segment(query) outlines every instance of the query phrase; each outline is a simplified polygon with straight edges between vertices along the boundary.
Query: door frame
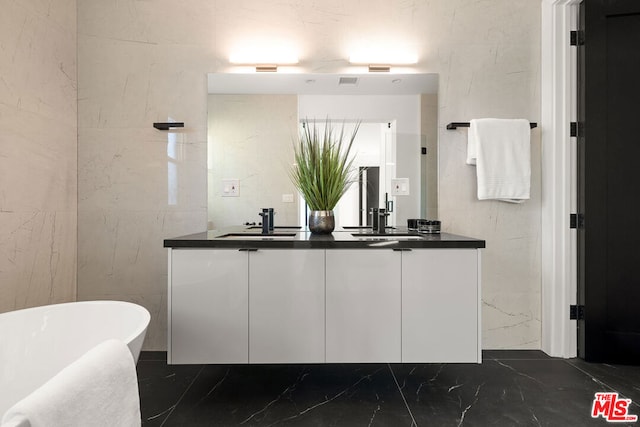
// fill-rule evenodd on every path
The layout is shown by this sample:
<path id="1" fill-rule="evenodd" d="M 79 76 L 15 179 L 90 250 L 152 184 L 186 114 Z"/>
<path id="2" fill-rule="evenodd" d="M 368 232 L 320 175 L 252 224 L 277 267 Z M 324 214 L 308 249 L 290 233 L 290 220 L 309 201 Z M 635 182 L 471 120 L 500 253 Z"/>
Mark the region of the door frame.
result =
<path id="1" fill-rule="evenodd" d="M 577 321 L 569 319 L 569 306 L 577 302 L 577 237 L 575 229 L 570 229 L 570 214 L 576 212 L 577 205 L 576 138 L 570 136 L 570 121 L 576 121 L 577 113 L 577 67 L 576 50 L 570 46 L 570 31 L 577 29 L 577 19 L 580 0 L 542 0 L 541 32 L 541 127 L 542 159 L 541 255 L 542 279 L 541 288 L 542 310 L 541 349 L 550 356 L 568 358 L 577 356 Z"/>

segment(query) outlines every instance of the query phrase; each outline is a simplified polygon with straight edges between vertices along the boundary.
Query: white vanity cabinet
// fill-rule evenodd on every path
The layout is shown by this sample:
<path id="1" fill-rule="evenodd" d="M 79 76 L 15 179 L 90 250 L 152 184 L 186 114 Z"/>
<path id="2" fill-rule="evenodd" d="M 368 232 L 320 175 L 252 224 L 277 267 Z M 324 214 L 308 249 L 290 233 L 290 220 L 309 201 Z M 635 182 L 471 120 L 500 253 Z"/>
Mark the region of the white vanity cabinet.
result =
<path id="1" fill-rule="evenodd" d="M 169 296 L 169 339 L 168 362 L 174 364 L 229 363 L 248 363 L 248 253 L 236 250 L 220 249 L 180 249 L 170 251 L 169 268 L 170 277 Z"/>
<path id="2" fill-rule="evenodd" d="M 402 252 L 402 361 L 406 363 L 457 362 L 481 362 L 480 335 L 480 310 L 479 306 L 480 278 L 479 264 L 480 251 L 476 249 L 416 249 Z"/>
<path id="3" fill-rule="evenodd" d="M 323 363 L 325 359 L 325 329 L 324 278 L 325 250 L 284 250 L 272 249 L 250 250 L 226 249 L 173 249 L 171 253 L 169 331 L 169 363 Z"/>
<path id="4" fill-rule="evenodd" d="M 389 250 L 347 249 L 343 250 L 327 250 L 326 257 L 326 362 L 401 362 L 401 252 Z"/>
<path id="5" fill-rule="evenodd" d="M 418 363 L 443 362 L 481 362 L 479 304 L 479 251 L 475 249 L 415 249 L 398 251 L 397 250 L 327 250 L 326 296 L 327 318 L 326 362 L 387 362 Z"/>
<path id="6" fill-rule="evenodd" d="M 251 252 L 249 258 L 249 363 L 325 363 L 325 250 L 289 250 L 267 249 Z"/>
<path id="7" fill-rule="evenodd" d="M 288 246 L 280 241 L 253 242 L 249 240 L 211 247 L 202 245 L 202 240 L 179 240 L 180 246 L 169 249 L 168 364 L 318 363 L 481 363 L 480 256 L 484 242 L 450 235 L 438 238 L 437 245 L 426 239 L 421 247 L 412 242 L 380 242 L 340 240 L 339 234 L 322 245 L 297 239 Z M 193 241 L 198 247 L 182 246 Z"/>

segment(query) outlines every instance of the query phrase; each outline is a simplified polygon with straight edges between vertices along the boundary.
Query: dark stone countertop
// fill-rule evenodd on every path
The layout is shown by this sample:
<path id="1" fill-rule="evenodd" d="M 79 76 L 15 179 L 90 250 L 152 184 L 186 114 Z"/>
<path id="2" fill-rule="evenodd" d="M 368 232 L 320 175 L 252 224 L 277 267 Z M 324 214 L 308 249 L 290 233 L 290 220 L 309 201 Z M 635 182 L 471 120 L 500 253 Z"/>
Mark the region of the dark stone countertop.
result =
<path id="1" fill-rule="evenodd" d="M 384 236 L 373 234 L 370 228 L 350 227 L 336 229 L 331 235 L 315 235 L 301 227 L 275 227 L 274 233 L 269 235 L 261 235 L 261 227 L 238 226 L 219 230 L 207 231 L 164 240 L 164 248 L 202 248 L 263 249 L 267 248 L 282 249 L 394 249 L 447 248 L 485 248 L 486 242 L 482 240 L 443 232 L 439 234 L 421 234 L 403 227 L 389 229 Z"/>

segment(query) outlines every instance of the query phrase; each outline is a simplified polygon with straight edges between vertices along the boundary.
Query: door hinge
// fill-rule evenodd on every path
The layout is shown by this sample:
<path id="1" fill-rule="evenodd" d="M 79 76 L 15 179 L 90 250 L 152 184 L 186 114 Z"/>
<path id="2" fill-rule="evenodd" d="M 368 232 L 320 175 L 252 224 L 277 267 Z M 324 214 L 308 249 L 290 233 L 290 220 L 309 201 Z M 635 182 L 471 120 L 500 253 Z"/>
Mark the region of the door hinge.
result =
<path id="1" fill-rule="evenodd" d="M 577 214 L 573 213 L 575 214 L 570 214 L 570 228 L 573 229 L 580 229 L 584 228 L 584 215 L 582 214 Z"/>
<path id="2" fill-rule="evenodd" d="M 581 122 L 570 122 L 570 137 L 576 137 L 584 135 L 584 124 Z"/>
<path id="3" fill-rule="evenodd" d="M 570 305 L 570 320 L 583 320 L 584 318 L 584 306 L 582 305 Z"/>
<path id="4" fill-rule="evenodd" d="M 573 46 L 579 46 L 584 45 L 585 40 L 585 36 L 584 31 L 570 31 L 570 45 Z"/>

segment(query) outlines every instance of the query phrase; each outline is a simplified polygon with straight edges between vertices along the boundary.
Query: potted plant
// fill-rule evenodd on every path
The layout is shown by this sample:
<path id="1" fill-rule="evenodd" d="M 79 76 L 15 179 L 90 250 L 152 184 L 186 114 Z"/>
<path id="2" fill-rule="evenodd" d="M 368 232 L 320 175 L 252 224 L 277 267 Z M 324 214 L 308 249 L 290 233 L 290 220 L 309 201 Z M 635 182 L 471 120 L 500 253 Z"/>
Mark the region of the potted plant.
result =
<path id="1" fill-rule="evenodd" d="M 339 132 L 335 131 L 329 119 L 324 122 L 324 130 L 319 130 L 315 122 L 303 121 L 303 129 L 300 134 L 298 143 L 294 144 L 294 165 L 290 171 L 290 176 L 296 188 L 300 191 L 311 211 L 309 217 L 309 228 L 312 233 L 325 234 L 331 233 L 335 227 L 335 219 L 333 210 L 352 182 L 356 181 L 357 173 L 352 166 L 354 158 L 350 156 L 352 146 L 359 127 L 358 122 L 350 135 L 346 135 L 344 122 Z"/>

